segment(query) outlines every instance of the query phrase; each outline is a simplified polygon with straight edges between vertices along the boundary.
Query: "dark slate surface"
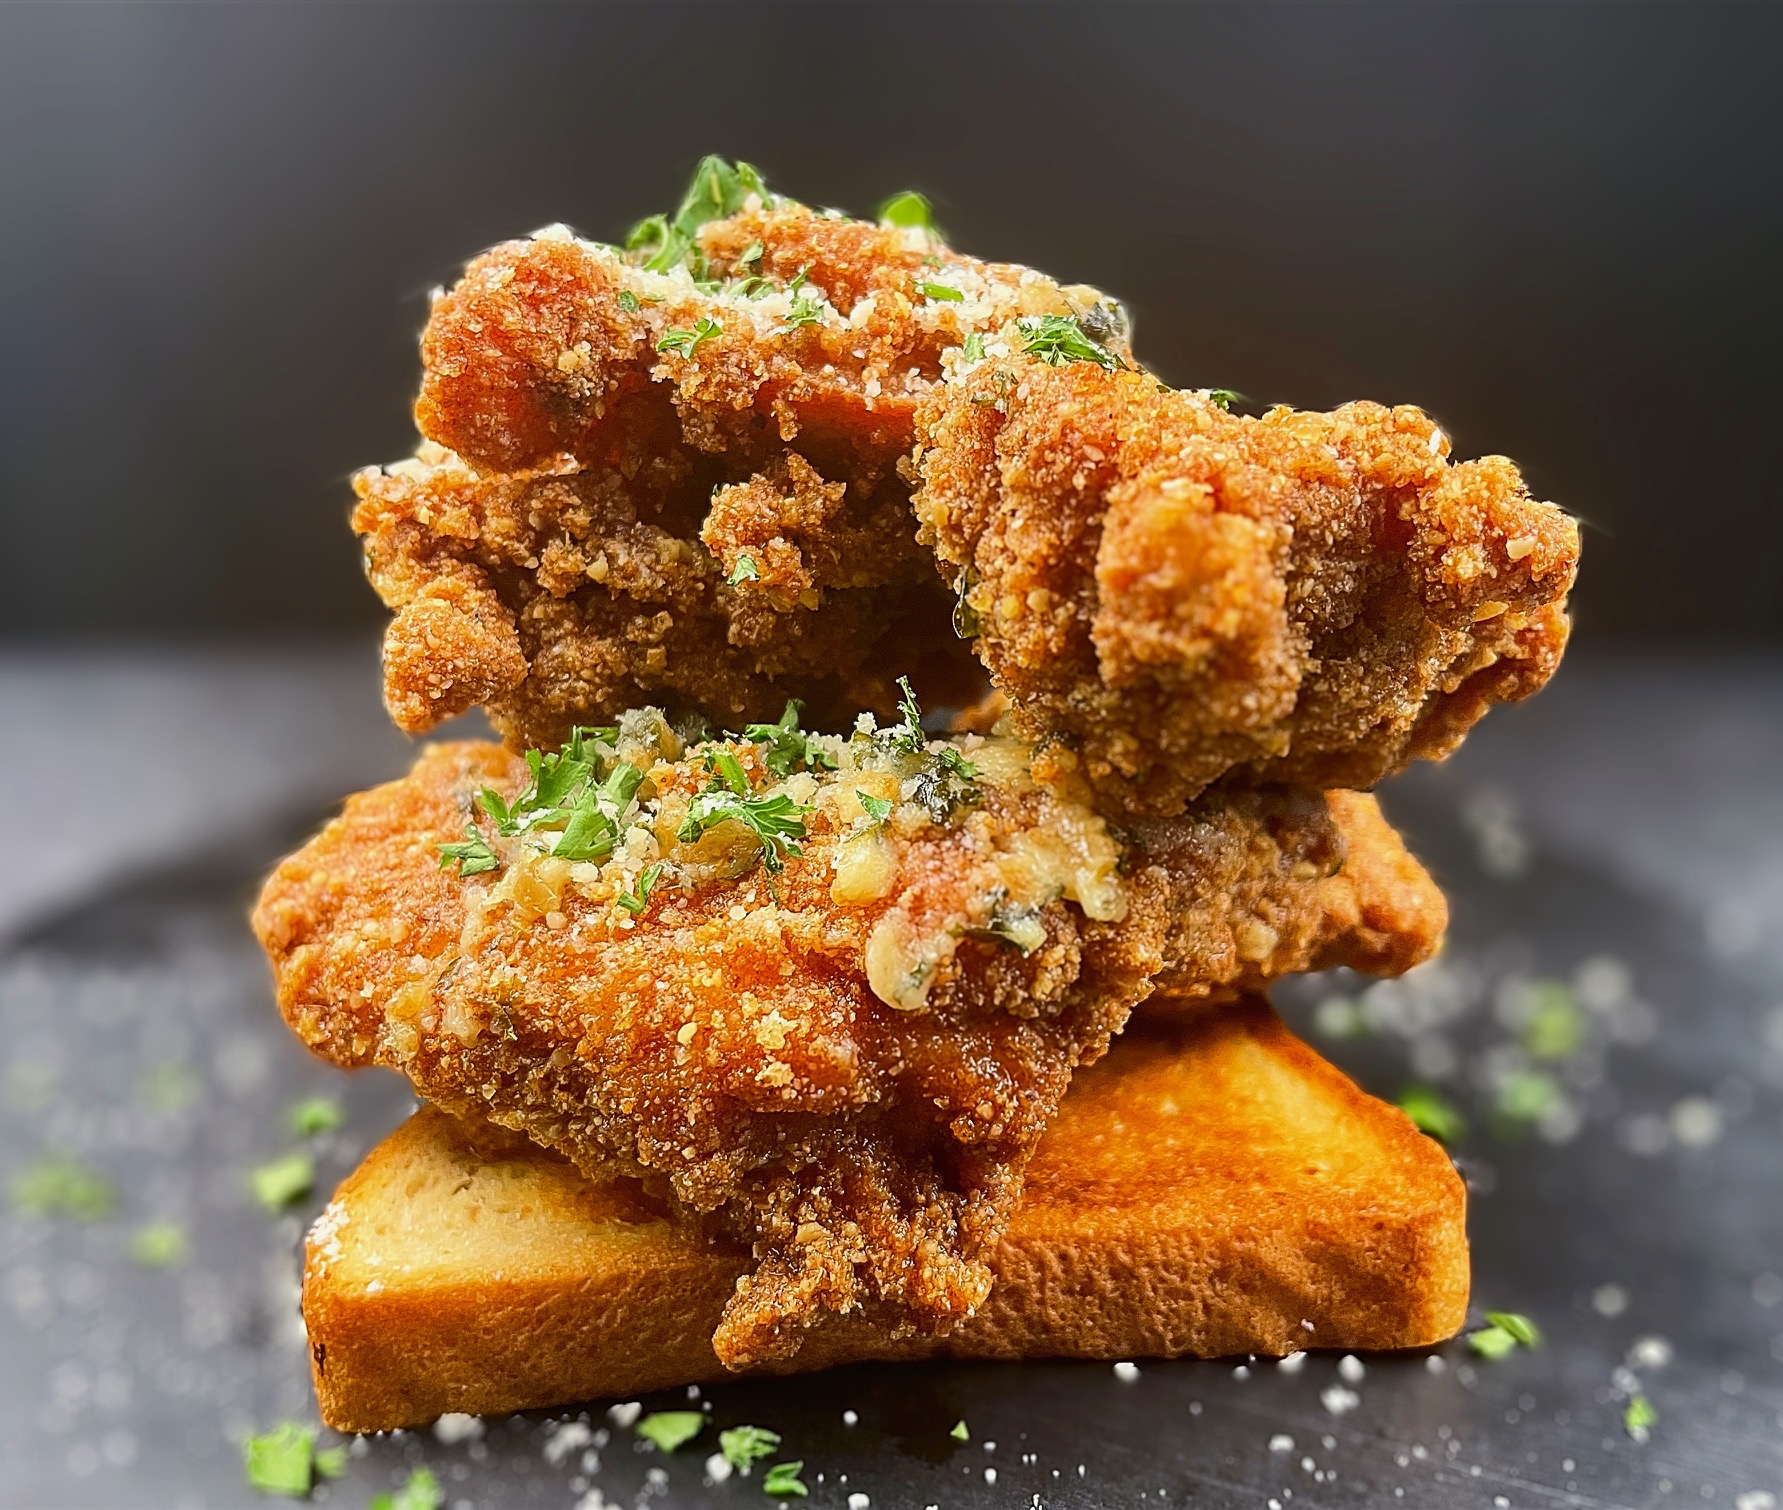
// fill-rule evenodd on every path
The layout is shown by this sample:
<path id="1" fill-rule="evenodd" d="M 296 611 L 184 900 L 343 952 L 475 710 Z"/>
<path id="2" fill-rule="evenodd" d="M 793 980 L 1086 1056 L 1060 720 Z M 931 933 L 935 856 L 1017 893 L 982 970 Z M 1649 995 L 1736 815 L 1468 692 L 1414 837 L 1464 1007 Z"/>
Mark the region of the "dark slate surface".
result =
<path id="1" fill-rule="evenodd" d="M 1401 985 L 1338 979 L 1296 982 L 1278 993 L 1289 1019 L 1374 1091 L 1393 1096 L 1414 1073 L 1442 1085 L 1472 1124 L 1455 1150 L 1472 1187 L 1476 1303 L 1528 1312 L 1547 1331 L 1544 1348 L 1486 1364 L 1457 1342 L 1419 1357 L 1274 1363 L 1144 1363 L 1130 1383 L 1102 1364 L 871 1368 L 707 1391 L 715 1427 L 747 1421 L 781 1431 L 819 1506 L 992 1506 L 1187 1504 L 1214 1506 L 1714 1506 L 1764 1510 L 1783 1504 L 1783 1024 L 1773 885 L 1783 799 L 1783 685 L 1777 666 L 1604 664 L 1573 676 L 1569 719 L 1561 690 L 1491 728 L 1452 766 L 1397 783 L 1390 804 L 1450 891 L 1456 922 L 1445 958 Z M 293 1146 L 286 1108 L 311 1092 L 343 1099 L 347 1126 L 314 1143 L 324 1191 L 412 1104 L 393 1077 L 340 1077 L 306 1057 L 279 1025 L 243 916 L 257 875 L 312 819 L 266 810 L 16 930 L 0 958 L 0 1175 L 9 1181 L 49 1148 L 71 1151 L 118 1182 L 117 1214 L 89 1224 L 0 1213 L 0 1505 L 244 1505 L 238 1438 L 285 1418 L 314 1421 L 295 1297 L 297 1243 L 319 1196 L 285 1219 L 267 1216 L 246 1193 L 246 1171 Z M 715 1430 L 670 1458 L 645 1448 L 598 1403 L 573 1411 L 354 1443 L 350 1475 L 315 1498 L 355 1508 L 426 1462 L 453 1506 L 762 1505 L 759 1480 L 704 1481 Z M 1562 1060 L 1530 1060 L 1523 1047 L 1533 986 L 1563 981 L 1580 1001 L 1580 1046 Z M 175 1219 L 192 1237 L 184 1264 L 149 1270 L 129 1258 L 130 1235 L 147 1219 Z M 1498 1111 L 1534 1070 L 1550 1077 L 1533 1122 Z M 389 755 L 366 734 L 340 768 L 354 782 L 378 773 Z M 1626 1399 L 1638 1389 L 1660 1413 L 1645 1443 L 1624 1431 Z M 319 691 L 316 730 L 362 716 Z M 963 1416 L 974 1440 L 960 1446 L 946 1433 Z"/>

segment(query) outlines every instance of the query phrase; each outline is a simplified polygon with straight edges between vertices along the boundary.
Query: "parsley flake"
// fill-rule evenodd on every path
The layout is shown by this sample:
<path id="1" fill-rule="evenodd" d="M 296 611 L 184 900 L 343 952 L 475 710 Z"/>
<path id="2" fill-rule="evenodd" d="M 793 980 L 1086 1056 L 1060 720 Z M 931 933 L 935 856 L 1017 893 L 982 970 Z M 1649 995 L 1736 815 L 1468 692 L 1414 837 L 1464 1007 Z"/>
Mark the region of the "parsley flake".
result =
<path id="1" fill-rule="evenodd" d="M 669 1411 L 650 1414 L 638 1422 L 635 1429 L 638 1435 L 651 1442 L 664 1452 L 672 1452 L 698 1435 L 705 1425 L 705 1417 L 700 1411 Z"/>
<path id="2" fill-rule="evenodd" d="M 413 1470 L 403 1485 L 396 1492 L 384 1491 L 374 1496 L 367 1502 L 367 1510 L 438 1510 L 444 1499 L 443 1491 L 436 1476 L 431 1469 L 423 1466 Z"/>
<path id="3" fill-rule="evenodd" d="M 337 1445 L 331 1448 L 315 1450 L 313 1461 L 316 1474 L 324 1478 L 331 1479 L 343 1477 L 348 1471 L 348 1452 L 345 1445 Z"/>
<path id="4" fill-rule="evenodd" d="M 445 870 L 458 863 L 460 877 L 467 877 L 499 869 L 501 861 L 473 822 L 465 825 L 466 840 L 438 845 L 441 858 L 440 867 Z"/>
<path id="5" fill-rule="evenodd" d="M 762 1485 L 764 1494 L 774 1497 L 807 1497 L 809 1492 L 798 1476 L 803 1466 L 803 1460 L 775 1463 L 767 1472 Z"/>
<path id="6" fill-rule="evenodd" d="M 1519 1344 L 1532 1349 L 1541 1346 L 1542 1334 L 1534 1322 L 1524 1314 L 1499 1311 L 1487 1311 L 1486 1316 L 1487 1322 L 1511 1335 Z"/>
<path id="7" fill-rule="evenodd" d="M 635 917 L 643 914 L 647 909 L 650 895 L 664 868 L 659 861 L 647 867 L 640 875 L 632 891 L 621 891 L 616 899 L 617 904 Z"/>
<path id="8" fill-rule="evenodd" d="M 974 331 L 967 334 L 963 344 L 963 355 L 968 362 L 976 362 L 982 360 L 985 354 L 984 338 L 982 333 Z"/>
<path id="9" fill-rule="evenodd" d="M 1208 400 L 1224 411 L 1229 412 L 1233 403 L 1244 401 L 1246 396 L 1233 390 L 1218 388 L 1204 391 Z"/>
<path id="10" fill-rule="evenodd" d="M 763 747 L 762 760 L 767 769 L 777 777 L 784 778 L 800 770 L 832 770 L 837 768 L 837 761 L 798 726 L 803 704 L 795 699 L 789 699 L 778 723 L 753 723 L 745 726 L 744 737 Z"/>
<path id="11" fill-rule="evenodd" d="M 1637 1393 L 1630 1398 L 1624 1412 L 1623 1421 L 1626 1432 L 1635 1441 L 1645 1443 L 1652 1428 L 1660 1418 L 1656 1409 L 1644 1394 Z"/>
<path id="12" fill-rule="evenodd" d="M 727 585 L 736 586 L 745 581 L 760 581 L 760 571 L 754 559 L 749 554 L 740 554 L 737 558 L 734 566 L 726 579 Z"/>
<path id="13" fill-rule="evenodd" d="M 926 740 L 921 722 L 921 711 L 907 676 L 900 676 L 897 681 L 901 691 L 900 708 L 901 722 L 884 732 L 895 749 L 908 754 L 920 754 L 926 750 Z"/>
<path id="14" fill-rule="evenodd" d="M 944 284 L 919 280 L 915 285 L 918 291 L 930 300 L 955 303 L 964 302 L 965 294 L 960 290 Z"/>
<path id="15" fill-rule="evenodd" d="M 696 280 L 706 276 L 706 261 L 697 244 L 697 231 L 710 221 L 727 218 L 739 212 L 752 193 L 770 206 L 776 202 L 756 169 L 743 161 L 733 164 L 714 154 L 700 160 L 675 216 L 653 215 L 637 223 L 626 240 L 626 248 L 648 271 L 663 272 L 685 265 Z"/>
<path id="16" fill-rule="evenodd" d="M 1111 371 L 1122 368 L 1122 362 L 1103 346 L 1086 334 L 1076 319 L 1068 316 L 1049 315 L 1036 318 L 1022 318 L 1017 321 L 1026 352 L 1049 365 L 1058 366 L 1068 361 L 1088 361 Z"/>
<path id="17" fill-rule="evenodd" d="M 700 345 L 722 333 L 722 326 L 709 317 L 702 316 L 691 330 L 672 329 L 665 332 L 655 347 L 659 353 L 674 353 L 688 359 Z"/>
<path id="18" fill-rule="evenodd" d="M 314 1433 L 308 1428 L 293 1422 L 285 1422 L 263 1434 L 247 1437 L 243 1444 L 245 1474 L 250 1485 L 260 1492 L 297 1498 L 306 1496 L 313 1486 L 315 1465 Z"/>
<path id="19" fill-rule="evenodd" d="M 965 1442 L 970 1439 L 966 1422 L 962 1419 L 955 1423 L 949 1434 L 954 1441 Z"/>
<path id="20" fill-rule="evenodd" d="M 1542 1337 L 1539 1329 L 1529 1318 L 1518 1313 L 1492 1311 L 1486 1313 L 1487 1326 L 1468 1335 L 1468 1343 L 1475 1353 L 1491 1361 L 1497 1361 L 1507 1356 L 1519 1346 L 1533 1349 L 1541 1345 Z"/>
<path id="21" fill-rule="evenodd" d="M 970 601 L 969 594 L 981 579 L 975 567 L 968 566 L 961 574 L 956 585 L 956 600 L 952 614 L 952 628 L 958 638 L 967 639 L 976 637 L 982 627 L 982 617 Z"/>
<path id="22" fill-rule="evenodd" d="M 315 1179 L 314 1163 L 309 1154 L 299 1150 L 254 1169 L 250 1176 L 251 1189 L 259 1203 L 271 1212 L 280 1212 L 307 1196 L 313 1187 Z"/>
<path id="23" fill-rule="evenodd" d="M 1421 1131 L 1441 1142 L 1453 1142 L 1466 1131 L 1466 1121 L 1462 1114 L 1434 1088 L 1419 1084 L 1406 1086 L 1397 1103 Z"/>
<path id="24" fill-rule="evenodd" d="M 821 323 L 825 301 L 811 295 L 796 291 L 789 307 L 781 330 L 788 331 Z M 803 277 L 803 272 L 789 289 L 796 290 Z"/>
<path id="25" fill-rule="evenodd" d="M 129 1249 L 131 1258 L 140 1265 L 151 1268 L 167 1268 L 176 1266 L 183 1262 L 189 1250 L 187 1235 L 182 1227 L 171 1221 L 152 1221 L 141 1226 L 132 1235 Z"/>
<path id="26" fill-rule="evenodd" d="M 879 224 L 901 228 L 919 228 L 932 233 L 935 229 L 932 205 L 925 195 L 913 190 L 905 190 L 891 197 L 880 206 L 878 216 Z"/>
<path id="27" fill-rule="evenodd" d="M 620 309 L 627 313 L 637 313 L 640 308 L 640 302 L 635 293 L 629 290 L 621 290 L 618 295 L 617 302 Z"/>
<path id="28" fill-rule="evenodd" d="M 869 828 L 878 827 L 888 819 L 895 805 L 891 800 L 877 797 L 858 788 L 855 795 L 867 817 Z"/>
<path id="29" fill-rule="evenodd" d="M 772 1455 L 781 1443 L 780 1434 L 748 1424 L 722 1431 L 719 1439 L 722 1455 L 740 1474 L 748 1475 L 754 1462 Z"/>
<path id="30" fill-rule="evenodd" d="M 290 1112 L 290 1123 L 293 1131 L 300 1136 L 313 1136 L 338 1130 L 344 1124 L 344 1116 L 340 1105 L 332 1099 L 318 1096 L 305 1099 L 293 1105 Z"/>
<path id="31" fill-rule="evenodd" d="M 14 1180 L 11 1191 L 14 1207 L 24 1215 L 40 1217 L 66 1217 L 83 1222 L 97 1221 L 111 1214 L 116 1204 L 116 1189 L 105 1175 L 66 1155 L 47 1155 L 37 1160 Z"/>
<path id="32" fill-rule="evenodd" d="M 806 837 L 804 819 L 813 809 L 796 804 L 785 793 L 762 797 L 744 797 L 719 785 L 695 796 L 676 835 L 683 844 L 697 841 L 708 831 L 726 822 L 738 822 L 754 834 L 761 845 L 765 867 L 773 875 L 784 869 L 784 856 L 804 853 L 795 840 Z"/>
<path id="33" fill-rule="evenodd" d="M 1489 1327 L 1469 1334 L 1468 1343 L 1476 1354 L 1491 1361 L 1497 1361 L 1515 1350 L 1517 1345 L 1514 1337 L 1497 1327 Z"/>
<path id="34" fill-rule="evenodd" d="M 764 244 L 757 238 L 735 259 L 735 266 L 740 268 L 759 262 L 764 254 L 765 249 Z"/>
<path id="35" fill-rule="evenodd" d="M 926 768 L 916 776 L 911 798 L 925 809 L 936 823 L 946 824 L 960 807 L 975 806 L 981 798 L 975 781 L 980 773 L 978 767 L 966 760 L 957 748 L 949 746 L 929 756 Z"/>

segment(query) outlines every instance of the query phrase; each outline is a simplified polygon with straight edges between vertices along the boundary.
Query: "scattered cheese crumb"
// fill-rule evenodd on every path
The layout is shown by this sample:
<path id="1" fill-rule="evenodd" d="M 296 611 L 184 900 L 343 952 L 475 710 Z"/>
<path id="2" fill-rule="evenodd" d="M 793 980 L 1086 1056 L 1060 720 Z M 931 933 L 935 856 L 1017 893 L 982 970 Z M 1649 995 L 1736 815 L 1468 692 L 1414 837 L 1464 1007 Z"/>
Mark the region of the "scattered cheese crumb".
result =
<path id="1" fill-rule="evenodd" d="M 480 1418 L 474 1415 L 453 1412 L 441 1415 L 434 1424 L 434 1436 L 443 1444 L 452 1445 L 477 1439 L 484 1434 L 484 1424 Z"/>
<path id="2" fill-rule="evenodd" d="M 1320 1399 L 1327 1411 L 1334 1415 L 1343 1415 L 1360 1404 L 1360 1396 L 1354 1391 L 1339 1385 L 1332 1385 L 1321 1392 Z"/>
<path id="3" fill-rule="evenodd" d="M 1293 1451 L 1295 1444 L 1293 1437 L 1286 1434 L 1276 1434 L 1269 1439 L 1268 1448 L 1271 1453 L 1285 1454 Z"/>
<path id="4" fill-rule="evenodd" d="M 1341 1358 L 1338 1365 L 1338 1374 L 1347 1384 L 1359 1384 L 1365 1376 L 1365 1367 L 1352 1353 Z"/>
<path id="5" fill-rule="evenodd" d="M 859 1418 L 857 1412 L 852 1409 L 846 1409 L 842 1414 L 842 1419 L 844 1426 L 853 1427 L 858 1424 Z"/>
<path id="6" fill-rule="evenodd" d="M 1113 1365 L 1113 1371 L 1116 1378 L 1126 1383 L 1134 1382 L 1140 1377 L 1140 1371 L 1135 1363 L 1128 1361 L 1120 1361 Z"/>
<path id="7" fill-rule="evenodd" d="M 1277 1367 L 1280 1372 L 1291 1374 L 1296 1374 L 1302 1370 L 1306 1361 L 1306 1353 L 1297 1351 L 1289 1354 L 1277 1361 Z"/>

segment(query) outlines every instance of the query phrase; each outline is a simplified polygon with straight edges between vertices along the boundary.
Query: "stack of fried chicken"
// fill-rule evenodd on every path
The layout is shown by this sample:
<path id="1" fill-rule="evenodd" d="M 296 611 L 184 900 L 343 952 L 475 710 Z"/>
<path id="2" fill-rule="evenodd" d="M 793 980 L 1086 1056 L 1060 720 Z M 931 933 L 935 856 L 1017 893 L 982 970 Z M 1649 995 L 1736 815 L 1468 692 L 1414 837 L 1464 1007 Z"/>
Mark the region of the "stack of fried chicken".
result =
<path id="1" fill-rule="evenodd" d="M 1433 954 L 1446 924 L 1445 901 L 1365 790 L 1417 758 L 1441 759 L 1489 707 L 1539 689 L 1561 656 L 1579 530 L 1499 456 L 1454 463 L 1444 431 L 1411 406 L 1239 414 L 1225 391 L 1173 389 L 1138 364 L 1123 307 L 1098 291 L 952 251 L 911 194 L 869 224 L 774 195 L 748 166 L 710 158 L 675 215 L 651 217 L 619 248 L 551 228 L 484 254 L 435 302 L 423 337 L 418 454 L 353 479 L 370 580 L 394 614 L 384 642 L 385 702 L 414 734 L 481 706 L 505 742 L 430 745 L 408 777 L 365 794 L 270 878 L 255 915 L 287 1022 L 333 1063 L 396 1068 L 469 1139 L 515 1140 L 635 1198 L 692 1239 L 743 1254 L 709 1345 L 726 1368 L 792 1366 L 814 1326 L 847 1314 L 891 1337 L 946 1339 L 984 1307 L 1029 1164 L 1074 1081 L 1132 1021 L 1182 1027 L 1299 970 L 1402 972 Z M 312 1238 L 313 1265 L 339 1244 L 344 1206 Z"/>

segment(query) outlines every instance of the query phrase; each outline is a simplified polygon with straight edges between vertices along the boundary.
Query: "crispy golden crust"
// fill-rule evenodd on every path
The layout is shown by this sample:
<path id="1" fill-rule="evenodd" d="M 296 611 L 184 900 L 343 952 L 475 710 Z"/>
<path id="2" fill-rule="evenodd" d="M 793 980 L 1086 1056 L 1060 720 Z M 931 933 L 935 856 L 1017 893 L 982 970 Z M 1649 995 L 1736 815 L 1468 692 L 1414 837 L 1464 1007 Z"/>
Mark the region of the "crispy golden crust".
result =
<path id="1" fill-rule="evenodd" d="M 1372 806 L 1260 793 L 1211 798 L 1188 819 L 1151 825 L 1112 882 L 1118 851 L 1089 811 L 1014 774 L 957 820 L 937 825 L 899 806 L 881 838 L 889 867 L 876 888 L 853 885 L 847 804 L 816 799 L 802 858 L 792 859 L 772 890 L 761 869 L 657 893 L 634 923 L 605 871 L 586 878 L 512 858 L 501 875 L 464 878 L 439 868 L 438 845 L 457 839 L 484 784 L 512 798 L 526 767 L 498 746 L 454 745 L 427 750 L 409 777 L 350 800 L 344 815 L 270 877 L 255 914 L 287 1021 L 312 1049 L 344 1066 L 387 1063 L 448 1109 L 482 1112 L 599 1172 L 644 1173 L 754 1242 L 760 1265 L 738 1288 L 715 1343 L 737 1365 L 792 1350 L 813 1314 L 871 1303 L 934 1331 L 971 1314 L 990 1283 L 985 1259 L 1019 1190 L 1022 1170 L 1077 1066 L 1095 1060 L 1158 976 L 1184 997 L 1214 997 L 1312 963 L 1399 964 L 1429 952 L 1440 913 L 1372 896 L 1343 863 L 1349 818 L 1364 849 L 1389 848 L 1367 829 Z M 1026 954 L 997 940 L 995 906 L 1023 865 L 1088 878 L 1031 912 Z M 705 772 L 693 758 L 652 768 L 670 831 Z M 887 1004 L 907 977 L 926 982 L 902 1009 Z M 1398 918 L 1422 930 L 1383 942 L 1380 928 Z M 756 746 L 740 745 L 737 756 L 760 778 Z M 1416 870 L 1399 850 L 1394 885 Z M 995 744 L 971 749 L 988 768 Z"/>
<path id="2" fill-rule="evenodd" d="M 418 733 L 479 702 L 518 745 L 549 746 L 583 723 L 651 699 L 682 704 L 724 721 L 774 717 L 788 695 L 805 699 L 812 719 L 835 726 L 861 707 L 891 713 L 897 674 L 909 674 L 927 702 L 956 705 L 979 695 L 984 674 L 949 628 L 951 597 L 916 534 L 897 460 L 912 447 L 914 405 L 941 377 L 941 355 L 974 329 L 1025 314 L 1101 308 L 1092 290 L 1066 290 L 1025 270 L 958 257 L 925 233 L 829 218 L 790 203 L 710 223 L 700 237 L 710 273 L 731 291 L 702 293 L 682 271 L 660 276 L 628 265 L 608 249 L 558 236 L 506 244 L 479 258 L 435 305 L 422 344 L 424 383 L 415 416 L 430 443 L 415 461 L 360 473 L 354 527 L 365 539 L 370 579 L 397 616 L 386 638 L 386 700 L 399 726 Z M 754 299 L 735 292 L 741 274 L 763 280 Z M 960 292 L 957 302 L 925 296 L 918 283 Z"/>
<path id="3" fill-rule="evenodd" d="M 1030 1165 L 1025 1192 L 991 1261 L 997 1282 L 979 1313 L 946 1338 L 905 1337 L 863 1318 L 825 1318 L 796 1358 L 768 1365 L 777 1371 L 921 1356 L 1134 1358 L 1410 1348 L 1450 1337 L 1464 1321 L 1469 1285 L 1464 1188 L 1441 1148 L 1294 1039 L 1262 1004 L 1246 1002 L 1168 1031 L 1128 1030 L 1100 1063 L 1080 1073 Z M 419 1425 L 449 1410 L 497 1415 L 723 1378 L 709 1339 L 749 1255 L 735 1246 L 707 1243 L 685 1214 L 650 1201 L 626 1181 L 592 1179 L 527 1142 L 426 1109 L 390 1135 L 341 1187 L 307 1241 L 303 1304 L 322 1419 L 338 1430 L 363 1432 Z"/>
<path id="4" fill-rule="evenodd" d="M 1504 457 L 1450 464 L 1447 439 L 1420 410 L 1354 403 L 1327 415 L 1276 409 L 1259 420 L 1230 414 L 1199 394 L 1169 391 L 1144 374 L 1075 362 L 1056 367 L 997 350 L 931 392 L 919 414 L 921 487 L 914 500 L 923 535 L 950 572 L 968 574 L 979 654 L 1012 704 L 1014 729 L 1030 741 L 1054 741 L 1118 808 L 1169 813 L 1219 778 L 1314 789 L 1369 786 L 1414 758 L 1444 756 L 1492 703 L 1528 695 L 1550 676 L 1567 638 L 1562 602 L 1577 569 L 1578 525 L 1554 506 L 1534 500 Z"/>

